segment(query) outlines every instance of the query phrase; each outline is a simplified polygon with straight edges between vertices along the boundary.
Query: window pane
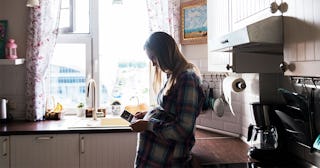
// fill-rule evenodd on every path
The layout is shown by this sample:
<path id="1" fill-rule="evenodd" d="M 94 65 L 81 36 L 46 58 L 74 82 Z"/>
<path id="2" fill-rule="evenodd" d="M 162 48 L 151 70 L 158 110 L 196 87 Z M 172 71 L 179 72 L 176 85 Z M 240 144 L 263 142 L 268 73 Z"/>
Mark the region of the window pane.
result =
<path id="1" fill-rule="evenodd" d="M 66 108 L 74 108 L 81 102 L 85 103 L 85 82 L 86 62 L 85 64 L 86 56 L 86 44 L 72 44 L 58 43 L 55 48 L 53 58 L 49 67 L 49 70 L 46 82 L 47 90 L 47 95 L 54 96 L 56 103 L 59 102 Z"/>
<path id="2" fill-rule="evenodd" d="M 62 0 L 60 18 L 60 22 L 59 27 L 62 33 L 89 33 L 90 31 L 89 13 L 90 11 L 90 0 Z"/>
<path id="3" fill-rule="evenodd" d="M 147 13 L 145 1 L 141 1 L 123 0 L 122 3 L 112 3 L 112 0 L 99 0 L 99 48 L 100 70 L 99 68 L 100 78 L 100 102 L 103 107 L 111 104 L 113 100 L 118 100 L 124 105 L 136 103 L 136 99 L 132 100 L 131 97 L 136 96 L 139 98 L 140 103 L 144 103 L 149 104 L 149 61 L 143 49 L 143 46 L 149 32 L 147 18 Z"/>

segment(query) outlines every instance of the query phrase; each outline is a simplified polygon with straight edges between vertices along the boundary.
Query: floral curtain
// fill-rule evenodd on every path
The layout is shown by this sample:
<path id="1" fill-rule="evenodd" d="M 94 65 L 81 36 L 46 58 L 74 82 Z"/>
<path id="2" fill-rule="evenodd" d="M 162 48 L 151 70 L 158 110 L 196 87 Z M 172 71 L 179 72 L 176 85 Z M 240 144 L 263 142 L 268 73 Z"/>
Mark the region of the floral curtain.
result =
<path id="1" fill-rule="evenodd" d="M 45 110 L 45 106 L 46 98 L 44 90 L 44 77 L 48 67 L 49 61 L 52 56 L 58 32 L 58 27 L 60 12 L 60 8 L 61 0 L 40 0 L 40 6 L 36 7 L 30 8 L 29 19 L 29 24 L 27 29 L 28 33 L 27 38 L 26 65 L 26 98 L 27 96 L 26 105 L 27 103 L 26 112 L 26 119 L 31 121 L 42 120 Z"/>
<path id="2" fill-rule="evenodd" d="M 180 43 L 180 0 L 146 0 L 147 2 L 148 14 L 149 18 L 150 30 L 152 32 L 159 31 L 163 31 L 169 33 L 167 34 L 171 34 L 178 44 Z"/>

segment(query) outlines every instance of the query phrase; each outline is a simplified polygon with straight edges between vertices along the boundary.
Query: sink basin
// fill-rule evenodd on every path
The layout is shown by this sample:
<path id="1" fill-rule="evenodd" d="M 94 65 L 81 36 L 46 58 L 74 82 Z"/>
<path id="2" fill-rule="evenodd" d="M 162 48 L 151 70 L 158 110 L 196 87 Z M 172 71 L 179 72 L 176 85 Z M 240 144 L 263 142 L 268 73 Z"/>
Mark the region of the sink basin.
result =
<path id="1" fill-rule="evenodd" d="M 82 119 L 84 118 L 79 118 L 79 119 L 74 121 L 69 127 L 70 128 L 100 128 L 117 127 L 127 127 L 131 124 L 130 123 L 123 119 L 119 117 L 115 117 L 111 118 L 99 118 L 96 120 L 91 119 L 93 118 L 88 118 Z"/>

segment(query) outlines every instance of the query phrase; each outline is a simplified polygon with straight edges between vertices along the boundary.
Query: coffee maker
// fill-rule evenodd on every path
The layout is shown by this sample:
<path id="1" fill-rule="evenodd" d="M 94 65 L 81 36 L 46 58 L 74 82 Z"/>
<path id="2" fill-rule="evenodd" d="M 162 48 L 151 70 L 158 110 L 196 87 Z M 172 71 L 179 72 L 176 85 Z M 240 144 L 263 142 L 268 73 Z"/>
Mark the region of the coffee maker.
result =
<path id="1" fill-rule="evenodd" d="M 251 158 L 261 161 L 268 161 L 276 159 L 280 149 L 279 142 L 279 138 L 277 130 L 277 127 L 271 123 L 270 117 L 273 118 L 274 106 L 270 104 L 255 103 L 251 103 L 252 111 L 254 118 L 255 124 L 250 124 L 248 129 L 248 133 L 247 140 L 249 142 L 250 146 L 248 152 L 248 156 Z"/>

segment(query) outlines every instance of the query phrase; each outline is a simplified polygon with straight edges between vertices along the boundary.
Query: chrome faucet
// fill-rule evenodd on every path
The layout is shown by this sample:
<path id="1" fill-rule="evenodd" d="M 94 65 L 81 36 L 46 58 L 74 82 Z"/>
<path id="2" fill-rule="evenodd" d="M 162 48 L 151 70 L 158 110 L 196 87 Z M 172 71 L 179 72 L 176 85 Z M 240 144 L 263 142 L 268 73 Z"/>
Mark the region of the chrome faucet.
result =
<path id="1" fill-rule="evenodd" d="M 96 114 L 97 109 L 96 102 L 96 83 L 94 79 L 90 79 L 88 82 L 87 89 L 87 99 L 91 98 L 91 104 L 92 112 L 92 116 L 94 120 L 97 120 L 97 114 L 96 116 L 97 112 Z"/>

